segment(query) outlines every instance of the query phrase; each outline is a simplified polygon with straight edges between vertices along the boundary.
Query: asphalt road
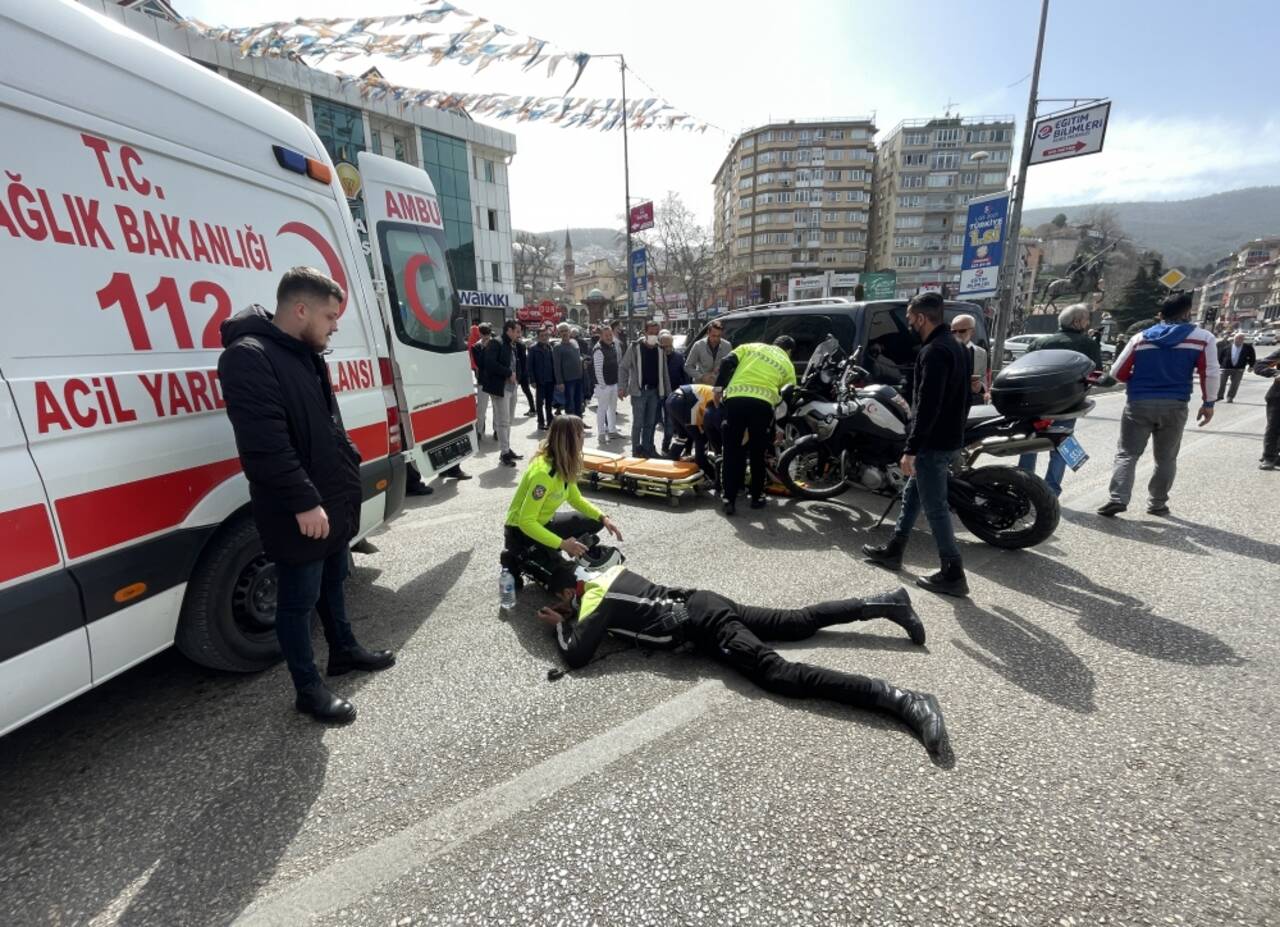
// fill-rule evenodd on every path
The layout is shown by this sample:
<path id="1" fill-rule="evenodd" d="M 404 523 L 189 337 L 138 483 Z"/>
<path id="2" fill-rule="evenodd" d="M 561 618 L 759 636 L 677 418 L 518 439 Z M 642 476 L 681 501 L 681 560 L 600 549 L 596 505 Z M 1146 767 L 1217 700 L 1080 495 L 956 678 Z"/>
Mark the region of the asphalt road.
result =
<path id="1" fill-rule="evenodd" d="M 623 652 L 552 683 L 545 676 L 557 657 L 546 631 L 531 620 L 541 594 L 526 591 L 513 621 L 498 619 L 496 583 L 500 523 L 518 472 L 497 466 L 493 442 L 468 467 L 478 477 L 419 501 L 358 560 L 348 597 L 358 636 L 369 645 L 396 647 L 400 663 L 388 673 L 336 680 L 361 711 L 355 726 L 328 730 L 295 714 L 283 668 L 252 677 L 221 676 L 164 654 L 0 741 L 0 924 L 248 924 L 953 925 L 1273 925 L 1280 921 L 1280 705 L 1275 610 L 1280 554 L 1280 474 L 1257 471 L 1265 383 L 1253 377 L 1207 429 L 1188 428 L 1169 518 L 1144 516 L 1141 503 L 1113 522 L 1091 514 L 1104 497 L 1122 397 L 1106 396 L 1077 432 L 1093 459 L 1067 480 L 1059 533 L 1035 551 L 1003 553 L 960 533 L 974 595 L 966 602 L 915 596 L 930 633 L 927 648 L 915 648 L 887 621 L 837 628 L 783 648 L 791 657 L 873 675 L 937 694 L 949 724 L 951 753 L 938 763 L 897 723 L 833 705 L 773 698 L 693 655 Z M 600 500 L 624 528 L 629 566 L 662 581 L 716 589 L 751 603 L 791 604 L 888 589 L 895 580 L 857 557 L 882 504 L 853 492 L 835 503 L 781 503 L 725 521 L 708 500 L 676 508 L 605 494 Z M 931 540 L 919 532 L 908 554 L 909 574 L 934 569 Z M 527 454 L 533 421 L 517 425 Z"/>

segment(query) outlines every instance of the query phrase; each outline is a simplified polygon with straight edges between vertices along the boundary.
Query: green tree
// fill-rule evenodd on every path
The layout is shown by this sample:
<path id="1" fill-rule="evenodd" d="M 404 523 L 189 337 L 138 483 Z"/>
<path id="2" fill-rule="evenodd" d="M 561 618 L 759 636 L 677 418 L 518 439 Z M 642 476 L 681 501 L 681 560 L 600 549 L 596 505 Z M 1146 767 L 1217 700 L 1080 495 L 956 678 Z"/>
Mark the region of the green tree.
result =
<path id="1" fill-rule="evenodd" d="M 1152 256 L 1149 260 L 1140 264 L 1133 278 L 1124 288 L 1120 306 L 1112 310 L 1112 314 L 1122 326 L 1127 327 L 1158 314 L 1159 306 L 1165 294 L 1165 288 L 1159 283 L 1158 278 L 1163 272 L 1160 256 Z"/>
<path id="2" fill-rule="evenodd" d="M 1050 224 L 1056 228 L 1062 229 L 1067 224 L 1068 218 L 1065 213 L 1059 213 L 1053 217 Z"/>

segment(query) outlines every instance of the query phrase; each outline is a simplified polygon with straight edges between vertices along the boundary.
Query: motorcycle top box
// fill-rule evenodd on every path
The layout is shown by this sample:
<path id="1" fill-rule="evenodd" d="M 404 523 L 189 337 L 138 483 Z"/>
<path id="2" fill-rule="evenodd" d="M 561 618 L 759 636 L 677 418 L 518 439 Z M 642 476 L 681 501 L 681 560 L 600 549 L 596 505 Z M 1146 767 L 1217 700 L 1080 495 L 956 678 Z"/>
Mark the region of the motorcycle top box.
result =
<path id="1" fill-rule="evenodd" d="M 1022 418 L 1048 416 L 1066 412 L 1082 404 L 1088 389 L 1087 378 L 1094 369 L 1093 361 L 1077 351 L 1049 349 L 1029 352 L 1000 371 L 995 378 L 990 391 L 992 403 L 1002 415 Z"/>

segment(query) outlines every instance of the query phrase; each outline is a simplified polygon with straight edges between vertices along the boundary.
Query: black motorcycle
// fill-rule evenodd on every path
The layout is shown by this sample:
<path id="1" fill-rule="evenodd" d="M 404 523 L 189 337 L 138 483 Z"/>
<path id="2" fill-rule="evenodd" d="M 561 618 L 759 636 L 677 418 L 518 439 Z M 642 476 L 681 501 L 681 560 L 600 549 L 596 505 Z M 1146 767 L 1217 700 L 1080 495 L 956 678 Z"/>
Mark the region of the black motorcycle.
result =
<path id="1" fill-rule="evenodd" d="M 1084 356 L 1070 351 L 1037 351 L 1002 371 L 992 389 L 995 406 L 976 406 L 970 411 L 962 447 L 948 478 L 948 502 L 967 529 L 985 542 L 1008 550 L 1034 546 L 1051 536 L 1061 516 L 1058 501 L 1041 478 L 1010 466 L 974 466 L 980 456 L 1006 457 L 1059 449 L 1083 458 L 1064 420 L 1085 416 L 1094 404 L 1083 397 L 1089 388 L 1104 381 Z M 828 339 L 812 357 L 798 386 L 788 398 L 794 430 L 801 435 L 782 452 L 777 464 L 778 476 L 791 494 L 803 499 L 831 499 L 853 486 L 891 499 L 885 517 L 908 482 L 900 467 L 909 425 L 910 406 L 892 385 L 869 385 L 870 373 L 846 358 L 834 339 Z"/>

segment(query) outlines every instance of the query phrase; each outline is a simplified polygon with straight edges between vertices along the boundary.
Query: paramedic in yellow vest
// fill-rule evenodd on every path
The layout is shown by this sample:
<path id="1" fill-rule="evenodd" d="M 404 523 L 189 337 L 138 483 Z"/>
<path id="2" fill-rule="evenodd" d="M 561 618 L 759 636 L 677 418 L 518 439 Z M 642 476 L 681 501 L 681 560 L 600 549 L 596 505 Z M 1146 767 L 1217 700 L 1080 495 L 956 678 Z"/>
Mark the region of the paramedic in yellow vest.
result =
<path id="1" fill-rule="evenodd" d="M 714 387 L 703 384 L 686 384 L 677 388 L 666 400 L 667 417 L 672 424 L 672 437 L 671 458 L 677 460 L 684 456 L 692 444 L 696 463 L 714 486 L 718 480 L 715 468 L 707 458 L 704 422 L 707 408 L 715 403 Z"/>
<path id="2" fill-rule="evenodd" d="M 621 541 L 622 535 L 610 517 L 604 515 L 581 495 L 576 481 L 583 468 L 584 427 L 580 417 L 566 414 L 553 418 L 546 438 L 523 473 L 505 520 L 503 564 L 514 571 L 511 555 L 545 555 L 547 564 L 554 564 L 555 551 L 561 550 L 573 558 L 581 557 L 587 548 L 576 539 L 583 534 L 597 532 L 603 527 Z M 563 502 L 567 502 L 574 512 L 557 512 Z"/>
<path id="3" fill-rule="evenodd" d="M 748 344 L 738 346 L 722 363 L 716 382 L 715 393 L 723 408 L 724 484 L 721 488 L 724 514 L 731 516 L 736 512 L 736 497 L 743 484 L 748 452 L 751 465 L 750 507 L 764 507 L 765 453 L 774 437 L 774 410 L 781 400 L 783 386 L 796 384 L 795 370 L 790 357 L 795 345 L 793 338 L 784 335 L 777 338 L 772 345 Z M 747 437 L 747 448 L 742 447 L 744 433 Z"/>

